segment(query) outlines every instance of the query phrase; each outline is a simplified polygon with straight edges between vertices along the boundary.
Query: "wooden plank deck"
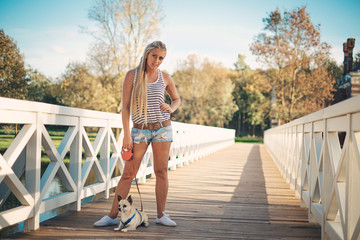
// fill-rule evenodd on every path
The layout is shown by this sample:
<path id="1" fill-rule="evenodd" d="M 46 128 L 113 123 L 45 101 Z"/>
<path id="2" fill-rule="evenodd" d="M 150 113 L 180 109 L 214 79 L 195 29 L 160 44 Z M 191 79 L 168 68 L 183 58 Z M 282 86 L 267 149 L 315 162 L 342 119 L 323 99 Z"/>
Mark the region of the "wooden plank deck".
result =
<path id="1" fill-rule="evenodd" d="M 148 183 L 140 185 L 145 210 L 148 214 L 150 219 L 150 227 L 140 227 L 134 232 L 115 232 L 112 227 L 94 228 L 93 223 L 107 213 L 110 207 L 112 197 L 108 200 L 100 200 L 84 205 L 81 212 L 68 212 L 42 223 L 40 229 L 25 233 L 18 233 L 10 237 L 16 239 L 168 239 L 321 239 L 321 229 L 319 225 L 307 221 L 307 209 L 299 207 L 300 202 L 283 178 L 268 154 L 264 145 L 240 144 L 235 144 L 230 147 L 220 151 L 187 166 L 169 172 L 170 185 L 167 206 L 167 213 L 177 222 L 178 226 L 174 228 L 155 225 L 156 209 L 154 189 L 155 179 L 148 179 Z M 136 190 L 136 186 L 132 186 L 131 193 L 138 208 L 139 206 L 139 198 Z"/>

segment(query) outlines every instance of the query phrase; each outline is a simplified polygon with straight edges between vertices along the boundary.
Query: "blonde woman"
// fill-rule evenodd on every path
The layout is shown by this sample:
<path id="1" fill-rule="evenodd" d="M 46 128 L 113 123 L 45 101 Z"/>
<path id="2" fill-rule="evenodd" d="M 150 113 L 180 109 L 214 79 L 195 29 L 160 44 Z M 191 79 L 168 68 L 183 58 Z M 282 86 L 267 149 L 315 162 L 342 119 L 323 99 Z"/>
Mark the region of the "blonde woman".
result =
<path id="1" fill-rule="evenodd" d="M 165 212 L 165 208 L 168 190 L 168 162 L 170 146 L 172 141 L 172 128 L 170 118 L 170 114 L 174 112 L 180 105 L 180 98 L 175 86 L 174 82 L 170 75 L 164 72 L 160 71 L 159 67 L 163 61 L 166 55 L 166 45 L 160 41 L 155 41 L 147 46 L 141 59 L 140 63 L 136 68 L 129 71 L 126 75 L 123 83 L 122 100 L 122 116 L 124 136 L 123 143 L 123 147 L 128 149 L 133 148 L 133 158 L 132 162 L 126 162 L 124 170 L 116 189 L 112 207 L 109 214 L 93 224 L 97 226 L 117 225 L 118 206 L 117 195 L 126 198 L 129 192 L 134 175 L 133 164 L 137 173 L 142 159 L 150 143 L 152 147 L 154 160 L 154 170 L 156 177 L 156 185 L 155 189 L 157 206 L 157 214 L 156 223 L 168 226 L 176 226 L 176 224 Z M 164 98 L 165 91 L 170 95 L 171 101 L 171 105 L 165 103 Z M 133 127 L 130 132 L 130 113 L 133 123 Z"/>

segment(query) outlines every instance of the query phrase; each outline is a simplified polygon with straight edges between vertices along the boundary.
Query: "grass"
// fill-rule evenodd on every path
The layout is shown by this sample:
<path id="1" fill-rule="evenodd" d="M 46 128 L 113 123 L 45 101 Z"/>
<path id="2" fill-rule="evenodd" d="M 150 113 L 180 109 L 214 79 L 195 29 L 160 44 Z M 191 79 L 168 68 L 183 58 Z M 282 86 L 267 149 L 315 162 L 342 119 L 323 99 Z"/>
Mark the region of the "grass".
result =
<path id="1" fill-rule="evenodd" d="M 261 137 L 244 136 L 240 137 L 236 137 L 235 140 L 236 143 L 242 143 L 263 144 L 264 142 L 263 138 Z"/>
<path id="2" fill-rule="evenodd" d="M 3 136 L 1 136 L 0 139 L 0 152 L 3 152 L 1 153 L 5 152 L 5 151 L 10 145 L 13 140 L 14 139 L 7 138 L 3 138 Z"/>
<path id="3" fill-rule="evenodd" d="M 15 138 L 15 134 L 16 136 L 15 130 L 10 130 L 12 131 L 1 129 L 0 130 L 0 153 L 3 154 L 8 148 Z M 53 130 L 48 131 L 48 132 L 56 148 L 60 145 L 63 138 L 66 133 L 66 131 L 62 131 L 58 130 L 59 131 Z M 96 137 L 97 133 L 98 132 L 91 132 L 87 134 L 91 143 L 93 143 Z M 50 162 L 50 160 L 47 156 L 44 149 L 42 147 L 42 162 Z M 69 160 L 68 156 L 66 156 L 64 160 L 64 162 L 68 162 Z"/>

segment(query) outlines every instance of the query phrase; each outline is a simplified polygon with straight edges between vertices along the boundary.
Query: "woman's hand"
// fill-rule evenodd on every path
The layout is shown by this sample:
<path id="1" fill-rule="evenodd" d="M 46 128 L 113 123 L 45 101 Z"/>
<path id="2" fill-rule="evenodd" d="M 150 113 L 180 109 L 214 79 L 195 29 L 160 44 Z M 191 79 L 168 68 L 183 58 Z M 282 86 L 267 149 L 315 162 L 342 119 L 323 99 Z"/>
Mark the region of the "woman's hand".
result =
<path id="1" fill-rule="evenodd" d="M 160 110 L 164 112 L 173 113 L 173 110 L 170 105 L 166 103 L 162 103 L 160 106 Z"/>
<path id="2" fill-rule="evenodd" d="M 131 135 L 125 134 L 123 140 L 123 148 L 128 149 L 134 148 L 133 147 L 133 141 Z"/>

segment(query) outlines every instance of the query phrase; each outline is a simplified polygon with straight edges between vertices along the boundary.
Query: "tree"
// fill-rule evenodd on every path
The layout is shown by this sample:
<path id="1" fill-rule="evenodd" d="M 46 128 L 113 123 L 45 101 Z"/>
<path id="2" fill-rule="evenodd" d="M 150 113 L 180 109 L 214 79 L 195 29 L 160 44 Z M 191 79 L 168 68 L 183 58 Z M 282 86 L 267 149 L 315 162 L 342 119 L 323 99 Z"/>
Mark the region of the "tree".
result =
<path id="1" fill-rule="evenodd" d="M 5 34 L 4 30 L 0 29 L 0 96 L 21 99 L 25 99 L 27 95 L 27 89 L 29 80 L 26 76 L 26 72 L 24 64 L 23 56 L 21 55 L 16 43 L 14 42 L 12 38 Z"/>
<path id="2" fill-rule="evenodd" d="M 250 104 L 248 112 L 250 123 L 252 126 L 252 135 L 255 136 L 255 127 L 260 126 L 262 132 L 264 130 L 268 121 L 270 112 L 271 100 L 271 87 L 270 83 L 266 80 L 266 72 L 261 70 L 257 70 L 253 72 L 251 80 L 247 84 L 245 88 L 248 94 Z"/>
<path id="3" fill-rule="evenodd" d="M 236 106 L 233 101 L 232 98 L 233 85 L 228 75 L 228 70 L 224 68 L 219 64 L 210 62 L 206 59 L 202 60 L 196 55 L 191 55 L 178 66 L 178 70 L 174 73 L 173 77 L 176 81 L 179 94 L 182 100 L 182 107 L 173 115 L 175 120 L 188 123 L 224 127 L 231 119 L 233 114 L 236 110 Z"/>
<path id="4" fill-rule="evenodd" d="M 272 114 L 274 118 L 290 121 L 301 116 L 317 110 L 325 106 L 326 102 L 332 98 L 333 85 L 335 81 L 334 77 L 328 71 L 325 63 L 329 61 L 330 51 L 330 46 L 326 43 L 320 41 L 320 26 L 314 26 L 311 21 L 309 15 L 306 11 L 306 7 L 302 7 L 283 14 L 277 9 L 270 13 L 268 17 L 264 19 L 266 33 L 259 34 L 251 45 L 250 49 L 258 58 L 258 60 L 274 71 L 268 71 L 269 77 L 273 91 L 275 102 L 272 110 Z"/>
<path id="5" fill-rule="evenodd" d="M 341 79 L 343 74 L 343 65 L 338 65 L 335 60 L 333 60 L 331 59 L 324 63 L 328 72 L 332 75 L 334 79 Z"/>
<path id="6" fill-rule="evenodd" d="M 145 47 L 153 37 L 157 36 L 159 32 L 159 24 L 163 18 L 162 6 L 154 0 L 96 0 L 94 6 L 89 9 L 88 15 L 89 19 L 95 21 L 98 27 L 94 32 L 84 28 L 83 29 L 94 37 L 95 41 L 89 55 L 91 60 L 92 66 L 96 73 L 102 75 L 101 77 L 103 86 L 117 86 L 113 88 L 107 93 L 113 95 L 117 102 L 116 113 L 121 111 L 121 84 L 125 71 L 135 67 Z"/>
<path id="7" fill-rule="evenodd" d="M 249 67 L 245 62 L 245 56 L 238 53 L 238 61 L 234 64 L 235 68 L 231 75 L 231 79 L 234 85 L 234 89 L 232 93 L 234 101 L 235 101 L 238 108 L 237 117 L 235 120 L 236 124 L 237 136 L 245 135 L 249 124 L 252 128 L 251 130 L 253 137 L 255 134 L 255 127 L 260 126 L 262 130 L 265 128 L 269 113 L 270 101 L 270 94 L 271 88 L 264 72 L 259 70 L 255 71 L 249 68 Z"/>
<path id="8" fill-rule="evenodd" d="M 82 63 L 70 63 L 67 67 L 65 72 L 62 76 L 62 78 L 59 84 L 59 88 L 56 95 L 57 99 L 60 103 L 68 106 L 82 108 L 102 111 L 106 111 L 110 107 L 116 104 L 114 99 L 107 92 L 101 85 L 101 84 L 97 77 L 91 74 L 86 64 Z"/>
<path id="9" fill-rule="evenodd" d="M 234 65 L 236 70 L 232 71 L 231 77 L 234 87 L 232 94 L 235 102 L 238 108 L 237 114 L 237 119 L 235 120 L 236 124 L 236 132 L 237 136 L 241 136 L 245 134 L 245 124 L 248 117 L 248 111 L 250 102 L 249 101 L 249 97 L 246 88 L 247 83 L 251 77 L 251 70 L 245 62 L 245 56 L 238 53 L 238 58 L 236 63 Z"/>
<path id="10" fill-rule="evenodd" d="M 49 103 L 54 104 L 59 104 L 54 95 L 55 85 L 53 84 L 51 79 L 47 78 L 44 74 L 40 73 L 37 69 L 35 69 L 30 66 L 28 66 L 27 71 L 27 78 L 31 81 L 29 81 L 27 100 L 29 100 Z"/>
<path id="11" fill-rule="evenodd" d="M 355 68 L 355 69 L 360 70 L 360 51 L 359 51 L 355 54 L 353 63 Z"/>

